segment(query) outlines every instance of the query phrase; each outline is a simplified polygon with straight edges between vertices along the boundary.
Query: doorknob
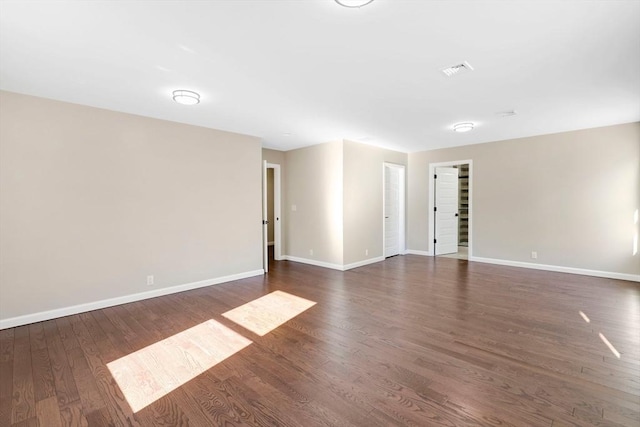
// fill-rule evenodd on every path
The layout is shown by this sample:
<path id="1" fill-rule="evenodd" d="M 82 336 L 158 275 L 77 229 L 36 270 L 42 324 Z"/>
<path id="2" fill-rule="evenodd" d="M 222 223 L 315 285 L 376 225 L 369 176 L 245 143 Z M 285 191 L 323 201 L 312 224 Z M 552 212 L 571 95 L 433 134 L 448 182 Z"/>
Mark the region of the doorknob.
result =
<path id="1" fill-rule="evenodd" d="M 460 215 L 457 213 L 455 213 L 455 217 L 458 217 Z"/>

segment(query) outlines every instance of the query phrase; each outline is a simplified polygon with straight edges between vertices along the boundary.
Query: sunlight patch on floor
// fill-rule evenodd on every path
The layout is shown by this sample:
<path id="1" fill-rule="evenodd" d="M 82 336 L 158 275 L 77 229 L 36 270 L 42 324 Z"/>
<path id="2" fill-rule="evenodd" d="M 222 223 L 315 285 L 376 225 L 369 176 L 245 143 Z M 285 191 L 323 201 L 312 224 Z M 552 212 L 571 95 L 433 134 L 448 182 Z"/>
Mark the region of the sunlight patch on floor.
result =
<path id="1" fill-rule="evenodd" d="M 315 302 L 280 291 L 275 291 L 222 314 L 226 318 L 255 333 L 260 336 L 263 336 L 316 304 Z"/>
<path id="2" fill-rule="evenodd" d="M 581 311 L 579 311 L 580 316 L 586 321 L 584 322 L 590 323 L 590 320 L 586 314 Z"/>
<path id="3" fill-rule="evenodd" d="M 619 352 L 617 350 L 607 339 L 602 333 L 599 333 L 599 337 L 615 356 L 619 359 L 621 358 L 621 356 Z"/>
<path id="4" fill-rule="evenodd" d="M 133 412 L 137 412 L 167 394 L 251 344 L 251 341 L 214 320 L 209 320 L 107 364 L 107 366 L 127 400 Z"/>

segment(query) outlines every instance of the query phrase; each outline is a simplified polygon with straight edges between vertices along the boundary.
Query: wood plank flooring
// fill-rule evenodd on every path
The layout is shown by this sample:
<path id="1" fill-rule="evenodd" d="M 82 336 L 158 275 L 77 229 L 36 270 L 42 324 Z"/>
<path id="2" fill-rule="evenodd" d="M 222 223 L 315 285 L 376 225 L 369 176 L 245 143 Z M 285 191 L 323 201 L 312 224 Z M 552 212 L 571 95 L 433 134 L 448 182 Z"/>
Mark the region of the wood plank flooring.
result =
<path id="1" fill-rule="evenodd" d="M 268 275 L 0 331 L 0 426 L 350 426 L 640 426 L 640 287 L 637 283 L 474 263 L 456 259 L 400 256 L 344 273 L 286 261 L 274 263 Z M 163 362 L 163 373 L 153 383 L 136 378 L 147 386 L 175 380 L 172 371 L 193 369 L 216 339 L 207 335 L 206 347 L 191 333 L 188 344 L 179 343 L 180 333 L 212 320 L 224 326 L 213 327 L 252 342 L 209 369 L 194 371 L 193 378 L 135 412 L 109 368 L 118 360 L 168 338 L 179 350 L 174 363 Z M 317 303 L 261 337 L 221 314 L 275 291 L 281 291 Z M 139 353 L 135 360 L 145 361 L 145 373 L 160 359 Z M 619 360 L 600 337 L 601 333 L 620 354 Z M 172 351 L 164 344 L 153 351 Z"/>

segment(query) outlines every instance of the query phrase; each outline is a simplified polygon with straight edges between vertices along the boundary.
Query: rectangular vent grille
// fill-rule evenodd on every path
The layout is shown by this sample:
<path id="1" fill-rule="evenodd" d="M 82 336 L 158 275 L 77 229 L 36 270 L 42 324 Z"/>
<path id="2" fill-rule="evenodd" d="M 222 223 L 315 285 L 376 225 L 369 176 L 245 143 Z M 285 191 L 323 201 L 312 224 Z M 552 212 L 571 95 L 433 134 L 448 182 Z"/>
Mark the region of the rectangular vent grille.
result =
<path id="1" fill-rule="evenodd" d="M 470 72 L 474 70 L 472 66 L 467 62 L 465 60 L 465 62 L 442 69 L 441 70 L 443 74 L 448 77 L 451 77 L 458 74 Z"/>

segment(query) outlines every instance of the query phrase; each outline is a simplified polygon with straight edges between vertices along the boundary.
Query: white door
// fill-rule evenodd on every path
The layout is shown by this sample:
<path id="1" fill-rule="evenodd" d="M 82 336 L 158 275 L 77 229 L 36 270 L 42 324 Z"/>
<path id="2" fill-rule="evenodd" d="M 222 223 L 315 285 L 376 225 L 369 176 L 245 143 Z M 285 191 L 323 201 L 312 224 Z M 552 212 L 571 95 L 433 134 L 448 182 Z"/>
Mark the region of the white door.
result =
<path id="1" fill-rule="evenodd" d="M 268 219 L 267 196 L 267 162 L 265 159 L 263 162 L 263 215 L 263 221 L 262 219 L 263 227 L 263 266 L 265 273 L 268 272 Z"/>
<path id="2" fill-rule="evenodd" d="M 437 167 L 435 175 L 435 243 L 435 255 L 457 253 L 458 249 L 458 206 L 459 202 L 458 185 L 458 169 L 447 167 Z"/>
<path id="3" fill-rule="evenodd" d="M 384 256 L 388 257 L 400 254 L 400 169 L 398 168 L 385 166 L 385 195 L 384 211 L 385 233 L 385 241 Z"/>

